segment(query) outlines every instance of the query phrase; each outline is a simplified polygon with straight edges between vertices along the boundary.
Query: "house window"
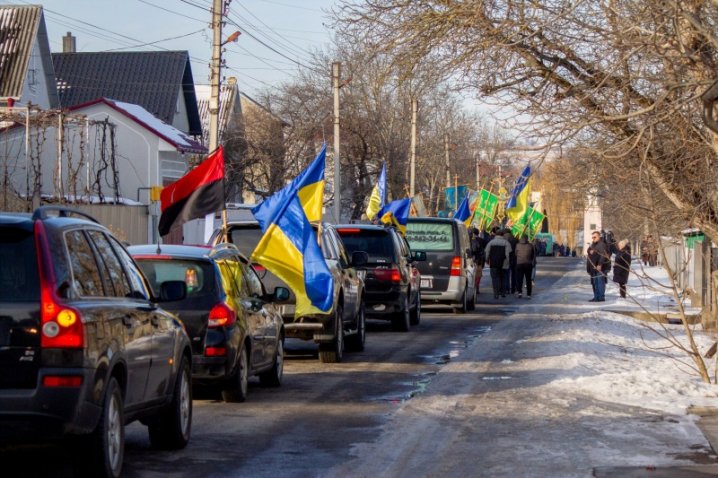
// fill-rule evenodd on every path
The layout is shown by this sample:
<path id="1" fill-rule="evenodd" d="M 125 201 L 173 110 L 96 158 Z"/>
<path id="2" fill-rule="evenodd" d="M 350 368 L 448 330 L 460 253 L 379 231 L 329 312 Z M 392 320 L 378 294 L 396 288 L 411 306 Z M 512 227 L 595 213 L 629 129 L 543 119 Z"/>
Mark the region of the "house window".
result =
<path id="1" fill-rule="evenodd" d="M 594 223 L 590 224 L 590 225 L 589 229 L 593 230 L 597 230 L 595 229 L 597 228 L 595 223 Z"/>

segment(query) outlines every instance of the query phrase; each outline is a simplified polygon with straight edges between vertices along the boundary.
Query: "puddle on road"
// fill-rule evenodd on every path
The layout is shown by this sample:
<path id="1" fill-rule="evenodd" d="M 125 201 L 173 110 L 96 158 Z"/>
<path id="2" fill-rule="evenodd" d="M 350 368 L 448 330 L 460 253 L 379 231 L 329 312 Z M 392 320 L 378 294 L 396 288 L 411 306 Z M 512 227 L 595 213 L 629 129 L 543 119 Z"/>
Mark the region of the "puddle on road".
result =
<path id="1" fill-rule="evenodd" d="M 441 354 L 433 355 L 418 355 L 417 357 L 421 359 L 426 363 L 438 365 L 444 365 L 448 363 L 451 358 L 450 353 Z"/>
<path id="2" fill-rule="evenodd" d="M 514 377 L 506 376 L 486 376 L 488 377 L 483 377 L 482 380 L 509 380 L 513 378 Z"/>

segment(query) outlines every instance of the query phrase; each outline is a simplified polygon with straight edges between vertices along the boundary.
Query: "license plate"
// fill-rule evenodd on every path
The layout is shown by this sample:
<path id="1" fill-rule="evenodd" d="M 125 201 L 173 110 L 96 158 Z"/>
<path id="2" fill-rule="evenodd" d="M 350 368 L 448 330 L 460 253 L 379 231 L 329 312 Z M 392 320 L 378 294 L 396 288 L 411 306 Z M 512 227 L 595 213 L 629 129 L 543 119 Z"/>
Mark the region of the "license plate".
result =
<path id="1" fill-rule="evenodd" d="M 433 288 L 433 280 L 431 279 L 421 279 L 421 288 Z"/>

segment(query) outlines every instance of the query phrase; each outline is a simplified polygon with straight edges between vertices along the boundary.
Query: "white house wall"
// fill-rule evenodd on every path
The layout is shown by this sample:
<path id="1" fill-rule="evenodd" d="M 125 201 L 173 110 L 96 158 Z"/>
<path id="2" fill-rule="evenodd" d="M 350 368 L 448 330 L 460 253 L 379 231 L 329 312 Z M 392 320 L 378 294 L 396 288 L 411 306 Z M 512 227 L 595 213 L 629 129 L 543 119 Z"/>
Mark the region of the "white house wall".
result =
<path id="1" fill-rule="evenodd" d="M 47 76 L 43 66 L 36 36 L 29 60 L 28 67 L 21 97 L 19 106 L 26 106 L 28 102 L 43 109 L 50 109 L 51 105 L 48 92 Z"/>
<path id="2" fill-rule="evenodd" d="M 172 126 L 188 135 L 189 133 L 189 127 L 188 114 L 185 99 L 185 97 L 182 86 L 180 86 L 179 91 L 175 114 L 173 119 Z"/>

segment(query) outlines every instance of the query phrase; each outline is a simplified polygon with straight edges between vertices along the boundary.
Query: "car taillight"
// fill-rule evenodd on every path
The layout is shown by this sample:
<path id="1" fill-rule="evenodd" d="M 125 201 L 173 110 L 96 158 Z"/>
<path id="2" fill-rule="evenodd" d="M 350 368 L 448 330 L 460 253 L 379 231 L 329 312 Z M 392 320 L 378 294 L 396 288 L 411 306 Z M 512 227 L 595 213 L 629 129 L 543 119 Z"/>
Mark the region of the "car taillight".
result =
<path id="1" fill-rule="evenodd" d="M 82 385 L 82 376 L 43 376 L 43 386 L 52 387 L 78 387 Z"/>
<path id="2" fill-rule="evenodd" d="M 396 283 L 401 282 L 401 276 L 399 270 L 395 269 L 375 269 L 374 273 L 377 280 L 386 281 L 390 281 Z"/>
<path id="3" fill-rule="evenodd" d="M 205 355 L 208 356 L 225 356 L 226 354 L 226 348 L 224 347 L 207 347 L 205 350 Z"/>
<path id="4" fill-rule="evenodd" d="M 462 263 L 461 258 L 460 256 L 457 256 L 453 258 L 451 266 L 450 276 L 460 276 L 461 274 L 461 267 Z"/>
<path id="5" fill-rule="evenodd" d="M 208 327 L 219 327 L 234 324 L 236 321 L 236 312 L 224 302 L 220 302 L 211 309 L 208 322 Z"/>
<path id="6" fill-rule="evenodd" d="M 50 251 L 46 236 L 44 225 L 41 221 L 36 221 L 34 227 L 40 274 L 41 296 L 41 347 L 66 348 L 82 348 L 84 344 L 84 333 L 81 314 L 78 310 L 64 305 L 54 294 L 55 280 Z"/>

